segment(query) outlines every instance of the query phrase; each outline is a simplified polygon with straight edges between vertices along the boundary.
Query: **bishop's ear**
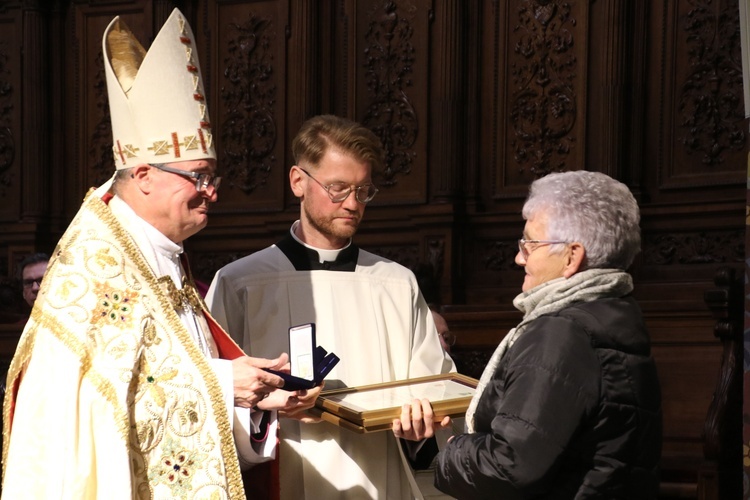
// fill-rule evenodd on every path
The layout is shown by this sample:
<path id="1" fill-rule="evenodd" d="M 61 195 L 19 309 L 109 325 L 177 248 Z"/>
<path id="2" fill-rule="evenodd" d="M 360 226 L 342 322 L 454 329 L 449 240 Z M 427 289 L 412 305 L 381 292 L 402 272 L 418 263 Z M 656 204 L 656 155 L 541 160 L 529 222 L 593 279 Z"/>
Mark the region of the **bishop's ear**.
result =
<path id="1" fill-rule="evenodd" d="M 153 188 L 153 183 L 154 167 L 144 163 L 142 163 L 132 168 L 129 176 L 142 192 L 146 193 L 150 193 Z"/>

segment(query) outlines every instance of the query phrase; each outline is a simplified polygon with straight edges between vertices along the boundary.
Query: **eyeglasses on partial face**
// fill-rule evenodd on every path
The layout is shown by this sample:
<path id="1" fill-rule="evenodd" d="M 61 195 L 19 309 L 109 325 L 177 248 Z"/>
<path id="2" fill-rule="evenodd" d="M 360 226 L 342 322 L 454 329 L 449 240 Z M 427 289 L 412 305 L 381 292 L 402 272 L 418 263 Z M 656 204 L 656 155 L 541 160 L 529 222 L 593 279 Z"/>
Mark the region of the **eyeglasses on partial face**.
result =
<path id="1" fill-rule="evenodd" d="M 566 241 L 556 240 L 533 240 L 519 239 L 518 244 L 519 250 L 524 261 L 526 261 L 531 253 L 538 248 L 546 245 L 567 243 Z"/>
<path id="2" fill-rule="evenodd" d="M 162 164 L 149 164 L 153 167 L 163 171 L 183 176 L 188 178 L 195 179 L 195 187 L 198 192 L 205 192 L 210 195 L 217 191 L 221 182 L 221 177 L 206 173 L 195 172 L 173 168 Z"/>
<path id="3" fill-rule="evenodd" d="M 359 203 L 366 204 L 372 200 L 379 190 L 373 184 L 364 184 L 360 186 L 355 186 L 342 182 L 335 182 L 328 185 L 324 185 L 312 176 L 309 172 L 302 168 L 299 168 L 326 191 L 330 199 L 334 203 L 340 203 L 347 199 L 347 198 L 354 189 L 356 199 Z"/>
<path id="4" fill-rule="evenodd" d="M 22 282 L 23 288 L 31 288 L 35 284 L 36 284 L 41 287 L 41 284 L 43 277 L 37 277 L 39 278 L 35 278 L 23 279 Z"/>
<path id="5" fill-rule="evenodd" d="M 450 331 L 445 331 L 437 334 L 441 337 L 446 346 L 451 346 L 455 345 L 456 341 L 456 335 Z"/>

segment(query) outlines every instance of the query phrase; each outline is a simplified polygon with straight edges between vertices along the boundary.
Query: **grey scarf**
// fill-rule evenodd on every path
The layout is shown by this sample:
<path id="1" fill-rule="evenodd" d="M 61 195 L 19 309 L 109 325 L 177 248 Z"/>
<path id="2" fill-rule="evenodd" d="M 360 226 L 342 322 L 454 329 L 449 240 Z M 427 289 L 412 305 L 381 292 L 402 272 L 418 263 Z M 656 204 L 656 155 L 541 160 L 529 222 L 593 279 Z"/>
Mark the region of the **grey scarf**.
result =
<path id="1" fill-rule="evenodd" d="M 474 433 L 474 414 L 480 398 L 506 351 L 523 333 L 527 324 L 540 316 L 557 312 L 577 302 L 587 302 L 603 298 L 621 297 L 631 292 L 633 288 L 632 277 L 627 273 L 617 269 L 591 269 L 577 273 L 569 278 L 558 278 L 547 282 L 517 296 L 513 302 L 514 306 L 524 313 L 524 318 L 515 328 L 511 329 L 498 346 L 490 359 L 481 376 L 475 393 L 466 412 L 466 432 Z"/>

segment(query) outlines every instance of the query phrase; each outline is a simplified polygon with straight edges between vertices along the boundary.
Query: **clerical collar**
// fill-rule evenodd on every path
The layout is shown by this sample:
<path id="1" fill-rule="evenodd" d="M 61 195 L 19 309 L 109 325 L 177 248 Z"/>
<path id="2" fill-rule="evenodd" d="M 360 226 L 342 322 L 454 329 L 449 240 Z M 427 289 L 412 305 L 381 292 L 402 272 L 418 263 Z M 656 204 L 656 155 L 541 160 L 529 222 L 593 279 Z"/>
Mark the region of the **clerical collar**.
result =
<path id="1" fill-rule="evenodd" d="M 348 246 L 335 250 L 319 249 L 306 244 L 299 239 L 294 232 L 300 221 L 296 221 L 292 226 L 288 234 L 276 244 L 298 271 L 317 270 L 325 270 L 353 272 L 356 268 L 359 249 L 350 239 Z"/>
<path id="2" fill-rule="evenodd" d="M 145 235 L 154 250 L 172 261 L 177 261 L 184 250 L 182 244 L 178 244 L 174 242 L 145 220 L 136 214 L 134 210 L 123 200 L 115 195 L 109 203 L 114 202 L 118 210 L 126 212 L 128 217 L 128 223 L 132 222 L 136 224 Z"/>

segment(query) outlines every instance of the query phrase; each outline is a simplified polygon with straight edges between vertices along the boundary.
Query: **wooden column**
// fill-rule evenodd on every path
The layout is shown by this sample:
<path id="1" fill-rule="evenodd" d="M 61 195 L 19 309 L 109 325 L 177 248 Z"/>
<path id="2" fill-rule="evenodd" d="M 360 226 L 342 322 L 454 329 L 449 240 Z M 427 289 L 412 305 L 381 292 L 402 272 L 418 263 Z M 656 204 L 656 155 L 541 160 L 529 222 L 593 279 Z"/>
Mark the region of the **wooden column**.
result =
<path id="1" fill-rule="evenodd" d="M 292 0 L 289 32 L 286 37 L 294 42 L 288 45 L 289 68 L 288 73 L 288 91 L 289 98 L 287 111 L 289 144 L 303 122 L 314 115 L 319 114 L 321 101 L 320 69 L 321 65 L 320 58 L 325 56 L 320 49 L 320 35 L 319 28 L 320 24 L 318 3 L 305 0 Z"/>
<path id="2" fill-rule="evenodd" d="M 50 122 L 48 118 L 50 92 L 48 74 L 50 64 L 48 53 L 49 44 L 47 19 L 38 2 L 25 2 L 22 14 L 22 43 L 24 48 L 22 67 L 23 82 L 22 105 L 21 171 L 22 178 L 21 220 L 37 223 L 48 215 L 50 193 L 49 152 Z"/>
<path id="3" fill-rule="evenodd" d="M 464 141 L 457 138 L 463 137 L 463 129 L 466 124 L 464 90 L 464 83 L 466 79 L 466 38 L 465 34 L 466 14 L 466 3 L 461 0 L 444 0 L 434 4 L 434 18 L 431 33 L 431 66 L 433 73 L 430 80 L 429 159 L 428 169 L 430 194 L 430 200 L 438 202 L 452 202 L 458 197 L 466 166 L 463 147 Z"/>
<path id="4" fill-rule="evenodd" d="M 704 298 L 716 321 L 714 334 L 721 341 L 723 348 L 721 367 L 715 391 L 706 418 L 704 430 L 704 463 L 698 472 L 698 500 L 717 500 L 733 498 L 741 498 L 743 489 L 742 468 L 742 384 L 743 362 L 743 289 L 734 269 L 728 268 L 718 271 L 715 280 L 716 288 L 706 291 Z"/>

